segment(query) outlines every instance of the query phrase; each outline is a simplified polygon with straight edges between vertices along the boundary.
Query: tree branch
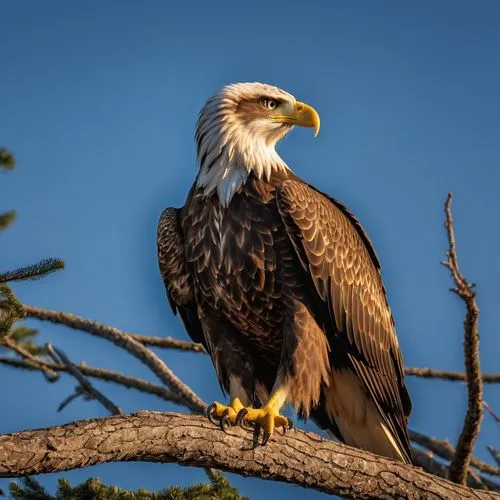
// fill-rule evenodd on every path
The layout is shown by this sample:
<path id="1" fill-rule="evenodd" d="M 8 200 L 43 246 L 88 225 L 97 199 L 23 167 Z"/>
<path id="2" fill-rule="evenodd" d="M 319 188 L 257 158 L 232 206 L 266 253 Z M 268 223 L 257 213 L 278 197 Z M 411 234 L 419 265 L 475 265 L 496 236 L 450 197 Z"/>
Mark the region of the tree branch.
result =
<path id="1" fill-rule="evenodd" d="M 287 482 L 329 493 L 353 498 L 376 499 L 408 498 L 445 499 L 500 499 L 500 495 L 489 491 L 471 489 L 426 473 L 420 469 L 326 440 L 314 434 L 296 431 L 284 436 L 276 436 L 265 446 L 254 447 L 252 434 L 236 426 L 227 433 L 217 430 L 203 417 L 170 413 L 140 412 L 130 415 L 75 422 L 67 425 L 0 436 L 0 477 L 15 477 L 68 470 L 113 461 L 175 462 L 181 465 L 216 468 L 239 474 Z"/>
<path id="2" fill-rule="evenodd" d="M 175 339 L 171 337 L 164 337 L 149 336 L 122 331 L 114 327 L 113 330 L 118 331 L 130 337 L 146 346 L 175 349 L 203 353 L 207 353 L 202 345 L 194 342 Z M 72 325 L 74 322 L 74 315 L 68 313 L 41 308 L 33 306 L 24 305 L 26 316 L 58 324 L 63 324 L 72 328 L 81 329 Z M 99 323 L 95 321 L 85 320 L 92 329 L 92 333 L 107 330 L 110 326 Z"/>
<path id="3" fill-rule="evenodd" d="M 51 382 L 57 381 L 58 375 L 53 369 L 49 368 L 47 363 L 40 358 L 31 354 L 30 352 L 23 347 L 12 340 L 8 334 L 7 336 L 0 338 L 0 345 L 6 348 L 11 350 L 23 358 L 33 366 L 43 372 L 46 377 Z"/>
<path id="4" fill-rule="evenodd" d="M 449 479 L 449 466 L 436 460 L 432 452 L 422 450 L 418 448 L 412 447 L 412 457 L 415 464 L 422 468 L 427 472 L 445 479 Z M 467 480 L 467 485 L 472 488 L 479 489 L 486 489 L 496 492 L 500 492 L 500 486 L 489 479 L 469 469 Z"/>
<path id="5" fill-rule="evenodd" d="M 190 352 L 207 353 L 203 346 L 198 343 L 166 337 L 149 336 L 140 334 L 121 331 L 125 334 L 146 346 L 180 350 Z M 466 381 L 466 374 L 462 372 L 456 372 L 437 370 L 429 368 L 425 368 L 405 367 L 405 374 L 408 376 L 414 376 L 424 378 L 438 378 L 450 381 Z M 67 313 L 31 306 L 25 305 L 26 312 L 26 316 L 45 321 L 67 325 L 71 321 L 71 317 L 61 320 Z M 500 374 L 482 374 L 483 383 L 500 383 Z M 109 328 L 108 326 L 92 321 L 94 328 L 98 330 L 102 326 Z"/>
<path id="6" fill-rule="evenodd" d="M 78 381 L 79 385 L 84 393 L 89 395 L 91 398 L 96 400 L 112 414 L 117 415 L 123 414 L 122 410 L 117 406 L 108 398 L 94 387 L 83 375 L 64 353 L 64 352 L 56 348 L 50 344 L 47 344 L 47 349 L 54 361 L 59 360 L 60 364 L 64 365 L 69 373 Z"/>
<path id="7" fill-rule="evenodd" d="M 451 381 L 460 381 L 465 382 L 467 381 L 466 374 L 462 372 L 442 371 L 429 368 L 425 368 L 405 367 L 405 375 L 410 376 L 414 376 L 423 378 L 440 379 Z M 481 376 L 483 383 L 500 383 L 500 374 L 482 374 Z"/>
<path id="8" fill-rule="evenodd" d="M 449 192 L 445 207 L 446 216 L 445 225 L 449 242 L 448 260 L 441 262 L 450 269 L 455 286 L 452 291 L 463 300 L 466 306 L 466 317 L 464 323 L 464 353 L 468 392 L 468 407 L 463 426 L 456 448 L 456 452 L 450 465 L 450 478 L 457 483 L 465 484 L 469 463 L 480 428 L 483 415 L 482 406 L 482 399 L 483 389 L 479 357 L 479 336 L 478 327 L 479 309 L 476 302 L 474 285 L 468 282 L 459 269 L 454 232 L 451 205 L 453 195 Z"/>
<path id="9" fill-rule="evenodd" d="M 484 407 L 493 419 L 497 424 L 500 424 L 500 418 L 493 410 L 489 405 L 488 403 L 484 401 L 483 404 Z"/>
<path id="10" fill-rule="evenodd" d="M 411 441 L 429 450 L 441 458 L 452 461 L 456 453 L 455 449 L 448 440 L 440 440 L 436 438 L 427 436 L 418 432 L 409 429 L 409 433 Z M 494 475 L 500 475 L 500 468 L 491 465 L 478 459 L 472 455 L 470 461 L 470 465 L 483 472 Z"/>
<path id="11" fill-rule="evenodd" d="M 159 379 L 181 395 L 189 409 L 195 413 L 203 413 L 207 406 L 206 403 L 197 396 L 192 389 L 185 384 L 168 368 L 164 361 L 149 349 L 129 335 L 116 328 L 94 321 L 86 319 L 70 313 L 54 311 L 43 310 L 46 316 L 38 318 L 48 320 L 55 323 L 62 324 L 76 330 L 84 331 L 98 337 L 107 339 L 116 345 L 126 350 L 146 365 L 157 375 Z M 27 316 L 35 316 L 33 309 L 37 309 L 30 306 L 23 306 Z"/>
<path id="12" fill-rule="evenodd" d="M 128 388 L 134 389 L 142 392 L 154 395 L 166 401 L 175 403 L 186 407 L 185 401 L 181 396 L 165 387 L 157 385 L 142 379 L 125 375 L 111 370 L 93 367 L 84 363 L 80 363 L 75 365 L 81 373 L 87 376 L 118 384 Z M 49 363 L 44 361 L 39 361 L 40 365 L 32 363 L 27 360 L 21 360 L 4 356 L 0 358 L 0 364 L 17 368 L 26 369 L 34 371 L 42 371 L 40 364 L 52 370 L 62 372 L 68 372 L 67 367 L 53 363 Z"/>
<path id="13" fill-rule="evenodd" d="M 166 388 L 138 378 L 127 376 L 115 371 L 90 366 L 84 363 L 75 365 L 84 375 L 110 382 L 116 383 L 125 387 L 134 389 L 144 393 L 155 395 L 163 400 L 186 406 L 185 402 L 182 397 Z M 410 431 L 410 437 L 412 441 L 436 454 L 437 456 L 450 461 L 455 451 L 448 441 L 443 441 L 423 435 L 415 431 Z M 439 475 L 444 478 L 448 477 L 448 465 L 437 462 L 430 457 L 428 452 L 424 452 L 413 447 L 412 452 L 417 464 L 429 473 Z M 40 371 L 41 367 L 32 364 L 28 361 L 7 357 L 0 357 L 0 364 L 17 368 Z M 481 488 L 487 487 L 496 491 L 498 486 L 485 478 L 474 476 L 470 469 L 468 483 L 470 487 Z M 500 476 L 500 470 L 472 456 L 471 465 L 484 472 Z M 63 365 L 53 363 L 43 362 L 46 367 L 55 371 L 68 372 L 67 368 Z"/>

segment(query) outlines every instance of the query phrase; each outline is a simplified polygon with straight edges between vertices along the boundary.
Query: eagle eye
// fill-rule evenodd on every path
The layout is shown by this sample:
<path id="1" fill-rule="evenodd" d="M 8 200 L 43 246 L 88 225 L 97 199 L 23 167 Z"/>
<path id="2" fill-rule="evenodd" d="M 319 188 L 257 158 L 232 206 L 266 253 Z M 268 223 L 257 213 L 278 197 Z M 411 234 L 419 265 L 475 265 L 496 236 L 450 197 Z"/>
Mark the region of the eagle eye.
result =
<path id="1" fill-rule="evenodd" d="M 260 100 L 260 104 L 267 109 L 272 110 L 273 110 L 277 107 L 279 103 L 277 100 L 270 98 L 263 98 Z"/>

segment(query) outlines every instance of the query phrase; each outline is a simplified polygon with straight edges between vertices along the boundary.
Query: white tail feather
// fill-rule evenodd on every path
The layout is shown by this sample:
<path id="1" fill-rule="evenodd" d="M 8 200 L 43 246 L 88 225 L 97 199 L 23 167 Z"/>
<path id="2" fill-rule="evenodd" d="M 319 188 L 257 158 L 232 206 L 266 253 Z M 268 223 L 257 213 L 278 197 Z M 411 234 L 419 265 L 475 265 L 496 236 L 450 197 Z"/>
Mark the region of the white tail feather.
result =
<path id="1" fill-rule="evenodd" d="M 405 454 L 400 448 L 393 434 L 384 422 L 382 417 L 374 404 L 369 398 L 359 378 L 351 370 L 333 371 L 330 386 L 325 389 L 325 397 L 326 409 L 329 416 L 336 424 L 342 437 L 346 444 L 394 459 L 406 462 Z"/>

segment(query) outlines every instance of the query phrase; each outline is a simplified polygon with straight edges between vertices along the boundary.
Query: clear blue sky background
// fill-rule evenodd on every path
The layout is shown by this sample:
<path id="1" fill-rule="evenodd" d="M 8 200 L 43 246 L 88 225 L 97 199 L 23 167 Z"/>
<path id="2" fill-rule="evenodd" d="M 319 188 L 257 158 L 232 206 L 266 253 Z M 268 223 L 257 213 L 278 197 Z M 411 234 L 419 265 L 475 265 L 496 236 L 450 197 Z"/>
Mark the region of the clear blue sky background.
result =
<path id="1" fill-rule="evenodd" d="M 0 211 L 16 207 L 20 219 L 2 236 L 2 269 L 11 269 L 52 255 L 65 259 L 67 269 L 42 281 L 15 286 L 20 298 L 28 304 L 74 312 L 130 331 L 187 338 L 182 326 L 169 310 L 156 264 L 156 222 L 163 207 L 182 204 L 196 172 L 193 132 L 197 114 L 205 100 L 227 82 L 260 81 L 279 85 L 317 108 L 323 121 L 320 135 L 314 140 L 310 130 L 296 130 L 279 146 L 283 157 L 299 175 L 348 204 L 368 230 L 379 254 L 407 365 L 462 370 L 462 304 L 448 290 L 451 284 L 447 270 L 440 265 L 447 245 L 443 227 L 443 204 L 447 191 L 455 192 L 454 213 L 462 269 L 479 287 L 482 368 L 486 371 L 499 371 L 498 286 L 500 279 L 499 187 L 500 90 L 500 5 L 497 1 L 386 2 L 195 2 L 133 1 L 79 2 L 1 1 L 0 6 L 0 143 L 14 150 L 19 166 L 13 173 L 1 175 Z M 1 367 L 2 433 L 105 415 L 98 403 L 77 401 L 59 414 L 55 407 L 75 386 L 68 377 L 50 386 L 41 375 Z M 408 379 L 414 403 L 411 428 L 455 442 L 465 411 L 465 388 L 462 384 Z M 156 490 L 173 483 L 187 484 L 204 479 L 203 471 L 171 465 L 130 463 L 105 465 L 64 474 L 76 482 L 95 475 L 126 488 L 145 487 Z M 141 364 L 107 343 L 80 333 L 44 323 L 41 338 L 63 349 L 72 359 L 156 380 Z M 221 396 L 209 359 L 198 355 L 162 352 L 171 368 L 208 401 Z M 142 409 L 171 410 L 174 406 L 105 383 L 97 385 L 127 412 Z M 316 498 L 320 494 L 291 487 L 232 476 L 241 493 L 257 498 L 285 492 L 292 498 Z M 485 444 L 500 447 L 500 431 L 486 415 L 477 449 L 478 455 L 486 459 Z M 486 387 L 485 399 L 500 412 L 500 387 Z M 57 475 L 43 476 L 42 482 L 53 490 Z"/>

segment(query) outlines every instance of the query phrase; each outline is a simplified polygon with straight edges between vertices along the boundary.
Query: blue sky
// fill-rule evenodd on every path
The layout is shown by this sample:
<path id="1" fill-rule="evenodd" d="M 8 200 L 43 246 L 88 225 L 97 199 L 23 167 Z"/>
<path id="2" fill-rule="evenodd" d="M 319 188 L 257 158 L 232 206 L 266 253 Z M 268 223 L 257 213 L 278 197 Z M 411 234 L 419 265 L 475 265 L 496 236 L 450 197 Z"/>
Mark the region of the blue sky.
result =
<path id="1" fill-rule="evenodd" d="M 500 236 L 497 230 L 499 210 L 500 64 L 500 4 L 494 1 L 386 2 L 190 2 L 136 1 L 76 2 L 27 0 L 1 3 L 0 141 L 17 155 L 18 169 L 1 177 L 0 211 L 16 208 L 19 219 L 10 231 L 2 234 L 2 268 L 8 270 L 52 255 L 65 259 L 67 269 L 42 281 L 15 286 L 20 298 L 28 304 L 74 312 L 130 331 L 187 338 L 183 328 L 168 308 L 156 265 L 156 222 L 163 207 L 182 205 L 196 172 L 193 132 L 198 111 L 206 99 L 227 82 L 260 81 L 280 86 L 319 110 L 323 126 L 316 140 L 309 130 L 296 130 L 279 145 L 280 153 L 297 174 L 346 203 L 368 229 L 379 256 L 407 365 L 462 370 L 462 304 L 448 290 L 451 284 L 447 270 L 440 265 L 447 244 L 443 228 L 443 203 L 449 190 L 455 192 L 454 211 L 461 269 L 478 286 L 482 366 L 485 371 L 499 371 L 500 341 L 497 330 Z M 68 378 L 49 386 L 40 375 L 0 367 L 3 407 L 0 433 L 106 415 L 95 402 L 76 402 L 59 414 L 57 405 L 75 386 Z M 411 428 L 455 442 L 465 411 L 464 385 L 411 379 L 407 379 L 414 404 Z M 204 479 L 203 472 L 168 464 L 108 464 L 63 475 L 77 482 L 93 476 L 127 488 L 159 489 L 173 483 L 187 484 Z M 41 325 L 41 338 L 61 348 L 73 359 L 157 380 L 137 362 L 104 341 L 48 324 Z M 168 365 L 206 401 L 221 397 L 210 361 L 198 355 L 163 352 Z M 280 493 L 295 498 L 316 498 L 320 494 L 288 486 L 231 476 L 241 493 L 257 498 Z M 96 384 L 127 412 L 142 409 L 170 410 L 174 406 L 110 385 Z M 486 415 L 476 451 L 486 459 L 485 444 L 500 447 L 500 431 Z M 500 412 L 500 387 L 485 387 L 485 400 Z M 57 475 L 47 475 L 41 481 L 53 489 Z"/>

